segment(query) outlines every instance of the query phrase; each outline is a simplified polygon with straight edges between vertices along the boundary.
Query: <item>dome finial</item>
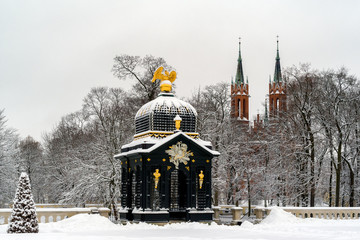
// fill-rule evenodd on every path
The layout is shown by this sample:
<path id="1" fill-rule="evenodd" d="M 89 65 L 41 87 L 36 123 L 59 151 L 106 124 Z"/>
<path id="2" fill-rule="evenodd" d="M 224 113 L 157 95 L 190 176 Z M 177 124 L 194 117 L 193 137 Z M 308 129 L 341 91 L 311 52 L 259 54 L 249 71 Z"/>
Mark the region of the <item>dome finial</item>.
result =
<path id="1" fill-rule="evenodd" d="M 175 123 L 176 130 L 179 131 L 180 130 L 180 126 L 181 124 L 182 118 L 177 114 L 174 119 Z"/>
<path id="2" fill-rule="evenodd" d="M 175 71 L 171 71 L 169 74 L 169 72 L 165 70 L 165 75 L 163 74 L 162 73 L 164 69 L 163 67 L 159 67 L 155 72 L 153 77 L 152 82 L 155 82 L 158 78 L 161 82 L 160 83 L 160 88 L 161 92 L 171 92 L 172 86 L 172 82 L 174 82 L 176 78 L 176 74 L 177 75 Z"/>

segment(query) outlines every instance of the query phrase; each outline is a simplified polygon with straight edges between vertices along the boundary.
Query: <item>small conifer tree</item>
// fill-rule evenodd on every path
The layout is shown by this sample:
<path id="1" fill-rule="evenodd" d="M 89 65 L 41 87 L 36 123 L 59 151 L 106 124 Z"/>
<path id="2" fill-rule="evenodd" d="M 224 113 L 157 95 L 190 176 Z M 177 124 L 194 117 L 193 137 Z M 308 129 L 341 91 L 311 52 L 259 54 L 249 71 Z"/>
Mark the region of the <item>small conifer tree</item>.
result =
<path id="1" fill-rule="evenodd" d="M 31 191 L 31 187 L 29 178 L 27 174 L 23 172 L 21 174 L 13 205 L 13 209 L 8 228 L 7 233 L 38 233 L 39 231 L 38 221 L 37 221 L 35 205 Z"/>

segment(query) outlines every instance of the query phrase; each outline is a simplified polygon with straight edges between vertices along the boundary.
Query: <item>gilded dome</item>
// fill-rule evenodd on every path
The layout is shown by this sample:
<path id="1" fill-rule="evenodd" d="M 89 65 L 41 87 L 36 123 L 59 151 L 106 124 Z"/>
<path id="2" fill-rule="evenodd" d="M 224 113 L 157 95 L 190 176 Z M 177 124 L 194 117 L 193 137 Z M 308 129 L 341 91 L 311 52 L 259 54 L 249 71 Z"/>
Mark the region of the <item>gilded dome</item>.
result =
<path id="1" fill-rule="evenodd" d="M 161 92 L 157 98 L 147 103 L 140 108 L 137 113 L 135 117 L 135 124 L 136 134 L 142 133 L 147 131 L 168 132 L 176 130 L 175 125 L 174 118 L 178 115 L 182 118 L 180 130 L 184 132 L 196 132 L 197 124 L 197 113 L 194 107 L 190 104 L 175 97 L 173 93 Z"/>

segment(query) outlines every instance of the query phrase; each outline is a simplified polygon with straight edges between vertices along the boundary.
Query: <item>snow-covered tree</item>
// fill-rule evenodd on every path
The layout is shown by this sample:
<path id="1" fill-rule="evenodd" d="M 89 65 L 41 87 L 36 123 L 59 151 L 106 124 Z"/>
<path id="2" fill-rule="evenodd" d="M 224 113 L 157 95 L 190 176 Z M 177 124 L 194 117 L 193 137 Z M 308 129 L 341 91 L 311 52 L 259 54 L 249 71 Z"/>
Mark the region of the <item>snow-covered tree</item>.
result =
<path id="1" fill-rule="evenodd" d="M 137 109 L 133 107 L 129 101 L 128 95 L 122 90 L 118 88 L 93 88 L 84 100 L 84 104 L 82 110 L 64 117 L 52 133 L 48 134 L 45 139 L 45 157 L 47 173 L 47 181 L 51 186 L 48 191 L 50 201 L 54 201 L 73 204 L 81 206 L 88 202 L 101 203 L 113 210 L 114 217 L 116 215 L 116 205 L 119 194 L 120 169 L 119 162 L 115 161 L 113 157 L 116 153 L 120 152 L 120 147 L 132 137 L 133 133 L 133 118 Z"/>
<path id="2" fill-rule="evenodd" d="M 6 119 L 4 114 L 4 110 L 0 110 L 0 190 L 0 207 L 5 207 L 5 204 L 10 202 L 13 198 L 16 186 L 16 178 L 17 174 L 16 169 L 18 154 L 18 150 L 17 146 L 19 138 L 15 130 L 6 126 Z"/>
<path id="3" fill-rule="evenodd" d="M 32 184 L 32 191 L 34 198 L 34 200 L 38 203 L 44 202 L 45 198 L 45 193 L 46 189 L 44 189 L 44 185 L 46 184 L 44 180 L 44 165 L 42 153 L 41 144 L 33 139 L 31 136 L 29 136 L 19 142 L 19 148 L 18 172 L 23 172 L 23 171 L 27 173 Z"/>
<path id="4" fill-rule="evenodd" d="M 35 205 L 32 195 L 31 190 L 30 180 L 27 174 L 24 172 L 20 175 L 18 187 L 16 193 L 13 205 L 13 209 L 10 221 L 7 232 L 10 233 L 38 233 L 39 231 L 38 221 L 37 221 Z"/>
<path id="5" fill-rule="evenodd" d="M 197 124 L 197 130 L 200 134 L 202 139 L 212 142 L 214 148 L 222 153 L 219 157 L 213 159 L 213 184 L 214 204 L 223 203 L 227 202 L 228 191 L 231 187 L 228 181 L 228 176 L 226 172 L 229 170 L 228 166 L 229 160 L 228 151 L 228 147 L 232 140 L 233 133 L 229 127 L 230 106 L 229 105 L 229 84 L 221 82 L 214 85 L 205 86 L 203 90 L 199 89 L 188 101 L 192 104 L 197 111 L 198 115 Z"/>

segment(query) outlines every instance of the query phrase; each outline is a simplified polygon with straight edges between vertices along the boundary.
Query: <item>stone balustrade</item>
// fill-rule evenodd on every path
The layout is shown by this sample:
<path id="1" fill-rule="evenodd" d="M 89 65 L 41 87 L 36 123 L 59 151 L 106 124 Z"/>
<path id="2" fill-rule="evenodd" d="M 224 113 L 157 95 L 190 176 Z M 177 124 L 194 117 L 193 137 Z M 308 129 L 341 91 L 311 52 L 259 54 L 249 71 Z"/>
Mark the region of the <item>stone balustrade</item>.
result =
<path id="1" fill-rule="evenodd" d="M 358 219 L 360 215 L 360 208 L 358 207 L 302 207 L 282 207 L 281 209 L 287 212 L 291 213 L 297 217 L 304 218 L 311 218 L 332 219 Z M 261 221 L 266 215 L 270 214 L 272 208 L 257 207 L 254 211 L 258 221 Z"/>
<path id="2" fill-rule="evenodd" d="M 100 214 L 100 215 L 105 217 L 109 217 L 110 210 L 107 208 L 61 208 L 55 207 L 57 208 L 38 208 L 36 209 L 38 221 L 44 223 L 52 222 L 56 222 L 75 215 L 78 214 L 85 214 L 83 213 L 92 214 Z M 12 210 L 11 208 L 2 208 L 4 209 L 0 209 L 0 224 L 8 224 L 8 220 L 11 216 Z"/>
<path id="3" fill-rule="evenodd" d="M 241 207 L 236 207 L 233 205 L 221 205 L 219 206 L 213 206 L 212 209 L 214 212 L 214 221 L 219 224 L 221 223 L 220 216 L 223 215 L 227 215 L 232 217 L 231 224 L 232 225 L 239 225 L 241 221 L 241 218 L 243 214 L 243 208 Z"/>
<path id="4" fill-rule="evenodd" d="M 233 205 L 218 205 L 220 206 L 215 206 L 220 208 L 220 214 L 227 214 L 231 213 L 232 210 L 231 209 L 237 206 Z M 242 215 L 246 215 L 248 212 L 248 205 L 240 205 L 242 206 L 238 206 L 242 208 Z M 255 205 L 251 205 L 251 210 L 250 208 L 251 214 L 253 214 L 253 210 L 257 207 Z"/>
<path id="5" fill-rule="evenodd" d="M 248 214 L 249 209 L 248 211 L 248 205 L 242 205 L 240 206 L 243 210 L 242 211 L 243 216 L 244 215 Z M 250 211 L 252 216 L 254 214 L 253 210 L 254 212 L 254 209 L 258 206 L 254 205 L 251 205 Z"/>

